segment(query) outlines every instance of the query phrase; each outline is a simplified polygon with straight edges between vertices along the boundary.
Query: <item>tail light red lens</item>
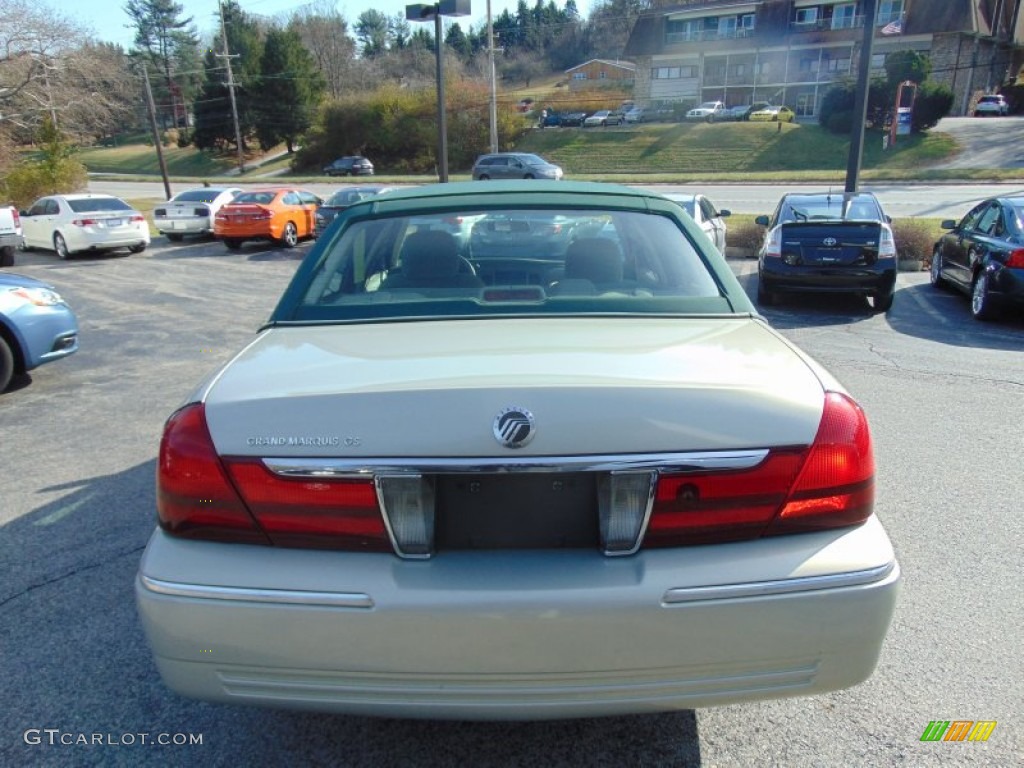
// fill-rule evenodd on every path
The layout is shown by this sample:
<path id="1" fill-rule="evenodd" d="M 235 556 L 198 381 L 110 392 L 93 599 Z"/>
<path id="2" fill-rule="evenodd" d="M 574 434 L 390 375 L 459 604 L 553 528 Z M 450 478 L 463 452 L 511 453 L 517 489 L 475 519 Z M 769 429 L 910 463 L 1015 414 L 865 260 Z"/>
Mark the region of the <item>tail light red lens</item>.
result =
<path id="1" fill-rule="evenodd" d="M 1024 249 L 1016 249 L 1010 253 L 1005 264 L 1006 267 L 1020 269 L 1024 269 Z"/>
<path id="2" fill-rule="evenodd" d="M 310 479 L 281 477 L 268 470 L 259 459 L 247 457 L 219 458 L 209 432 L 203 404 L 191 404 L 176 412 L 167 422 L 161 444 L 157 477 L 157 505 L 160 524 L 168 533 L 188 538 L 301 547 L 331 548 L 367 551 L 392 551 L 377 499 L 373 480 Z"/>
<path id="3" fill-rule="evenodd" d="M 392 551 L 377 499 L 373 479 L 359 480 L 293 478 L 279 476 L 270 471 L 258 458 L 226 458 L 225 463 L 229 473 L 249 509 L 274 544 L 290 546 L 375 551 Z"/>
<path id="4" fill-rule="evenodd" d="M 170 533 L 181 537 L 263 544 L 270 543 L 245 507 L 223 468 L 217 455 L 208 429 L 203 404 L 191 404 L 174 413 L 166 423 L 160 447 L 157 472 L 157 507 L 160 526 Z"/>
<path id="5" fill-rule="evenodd" d="M 260 208 L 252 214 L 251 218 L 254 220 L 268 220 L 272 218 L 274 214 L 269 210 L 264 208 Z"/>
<path id="6" fill-rule="evenodd" d="M 144 216 L 140 214 L 136 214 L 130 217 L 130 222 L 144 222 L 145 220 Z"/>
<path id="7" fill-rule="evenodd" d="M 98 222 L 94 219 L 85 218 L 83 219 L 76 219 L 71 222 L 73 225 L 81 227 L 92 226 Z"/>
<path id="8" fill-rule="evenodd" d="M 19 211 L 15 208 L 11 208 L 14 226 L 17 227 L 21 226 L 21 220 Z"/>
<path id="9" fill-rule="evenodd" d="M 807 449 L 773 450 L 759 465 L 747 470 L 669 474 L 659 477 L 652 513 L 644 541 L 644 547 L 662 547 L 753 539 L 761 536 L 820 530 L 856 525 L 866 520 L 873 512 L 874 486 L 874 463 L 869 429 L 863 411 L 846 395 L 826 392 L 825 406 L 814 443 Z"/>

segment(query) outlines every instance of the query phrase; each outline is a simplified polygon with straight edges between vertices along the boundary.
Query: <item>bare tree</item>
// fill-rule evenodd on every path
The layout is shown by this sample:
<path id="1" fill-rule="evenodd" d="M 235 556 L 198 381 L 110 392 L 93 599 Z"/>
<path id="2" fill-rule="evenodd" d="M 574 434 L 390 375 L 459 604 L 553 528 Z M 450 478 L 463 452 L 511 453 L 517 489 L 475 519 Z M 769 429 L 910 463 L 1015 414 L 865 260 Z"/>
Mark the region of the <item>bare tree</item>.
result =
<path id="1" fill-rule="evenodd" d="M 288 20 L 288 26 L 296 29 L 304 45 L 310 52 L 325 83 L 327 95 L 333 99 L 350 89 L 355 53 L 355 44 L 349 34 L 347 21 L 331 0 L 315 0 L 298 9 Z"/>
<path id="2" fill-rule="evenodd" d="M 45 114 L 63 132 L 73 135 L 100 135 L 121 123 L 132 112 L 131 103 L 134 96 L 123 53 L 115 46 L 89 44 L 90 30 L 64 16 L 57 10 L 25 0 L 0 0 L 0 128 L 10 140 L 30 141 Z"/>

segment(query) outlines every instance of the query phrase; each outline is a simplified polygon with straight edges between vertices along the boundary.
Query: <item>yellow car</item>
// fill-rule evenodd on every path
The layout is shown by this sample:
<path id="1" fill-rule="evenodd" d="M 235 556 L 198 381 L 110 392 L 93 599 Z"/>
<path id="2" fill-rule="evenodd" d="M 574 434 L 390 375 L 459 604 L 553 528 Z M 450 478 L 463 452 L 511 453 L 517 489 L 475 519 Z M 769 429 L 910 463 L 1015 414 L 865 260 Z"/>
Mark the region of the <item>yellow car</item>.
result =
<path id="1" fill-rule="evenodd" d="M 792 122 L 795 120 L 795 114 L 790 108 L 783 106 L 771 106 L 751 113 L 749 116 L 749 121 Z"/>

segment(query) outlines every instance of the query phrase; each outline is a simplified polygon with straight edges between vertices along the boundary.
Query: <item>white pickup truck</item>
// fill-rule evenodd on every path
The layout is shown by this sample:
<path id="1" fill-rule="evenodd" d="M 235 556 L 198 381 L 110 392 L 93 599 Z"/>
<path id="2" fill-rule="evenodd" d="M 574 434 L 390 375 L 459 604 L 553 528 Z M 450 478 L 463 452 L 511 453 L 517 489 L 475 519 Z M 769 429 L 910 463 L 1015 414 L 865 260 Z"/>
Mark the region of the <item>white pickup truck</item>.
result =
<path id="1" fill-rule="evenodd" d="M 23 245 L 23 235 L 19 212 L 14 206 L 2 206 L 0 210 L 0 267 L 14 266 L 15 251 Z"/>

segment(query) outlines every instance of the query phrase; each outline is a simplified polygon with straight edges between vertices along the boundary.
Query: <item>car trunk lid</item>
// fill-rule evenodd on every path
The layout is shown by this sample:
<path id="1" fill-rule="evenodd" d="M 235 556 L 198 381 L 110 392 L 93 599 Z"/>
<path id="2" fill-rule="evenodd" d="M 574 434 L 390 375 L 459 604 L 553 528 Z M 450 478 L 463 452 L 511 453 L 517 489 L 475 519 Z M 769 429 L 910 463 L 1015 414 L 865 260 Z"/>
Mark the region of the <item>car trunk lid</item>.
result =
<path id="1" fill-rule="evenodd" d="M 781 255 L 786 263 L 826 267 L 839 267 L 868 265 L 877 261 L 881 235 L 881 223 L 874 221 L 837 220 L 823 221 L 789 222 L 782 225 L 781 242 Z"/>

